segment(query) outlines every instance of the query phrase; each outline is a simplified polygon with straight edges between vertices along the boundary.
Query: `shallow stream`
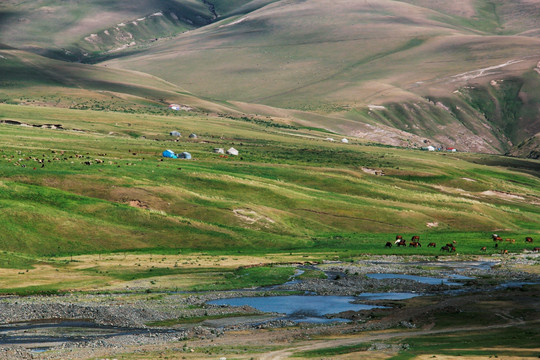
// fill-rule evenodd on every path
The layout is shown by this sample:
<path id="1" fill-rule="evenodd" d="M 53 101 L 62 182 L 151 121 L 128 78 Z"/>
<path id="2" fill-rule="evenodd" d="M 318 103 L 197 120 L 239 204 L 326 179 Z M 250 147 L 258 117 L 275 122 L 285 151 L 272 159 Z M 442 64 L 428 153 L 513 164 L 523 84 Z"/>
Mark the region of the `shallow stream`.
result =
<path id="1" fill-rule="evenodd" d="M 261 311 L 285 314 L 285 319 L 299 322 L 322 323 L 340 321 L 347 321 L 343 319 L 326 318 L 326 315 L 349 311 L 369 310 L 375 308 L 381 308 L 381 306 L 371 305 L 359 303 L 359 300 L 398 300 L 411 298 L 420 295 L 412 293 L 365 293 L 357 297 L 353 296 L 318 296 L 302 295 L 280 296 L 247 297 L 229 298 L 210 301 L 207 304 L 216 305 L 241 306 L 250 306 Z"/>

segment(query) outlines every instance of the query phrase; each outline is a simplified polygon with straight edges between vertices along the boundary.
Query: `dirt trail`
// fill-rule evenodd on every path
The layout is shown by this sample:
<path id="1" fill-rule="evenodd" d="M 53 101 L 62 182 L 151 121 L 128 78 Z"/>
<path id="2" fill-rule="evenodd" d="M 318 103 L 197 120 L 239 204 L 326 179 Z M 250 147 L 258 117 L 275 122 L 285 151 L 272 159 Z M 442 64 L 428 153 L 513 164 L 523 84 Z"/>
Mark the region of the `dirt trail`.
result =
<path id="1" fill-rule="evenodd" d="M 353 338 L 315 341 L 307 345 L 298 346 L 271 352 L 265 354 L 260 357 L 261 360 L 270 360 L 285 359 L 291 357 L 294 352 L 315 350 L 324 348 L 354 345 L 367 342 L 386 340 L 399 337 L 409 337 L 427 335 L 443 334 L 448 333 L 467 331 L 475 331 L 510 327 L 518 325 L 540 323 L 540 320 L 534 320 L 532 321 L 514 321 L 509 323 L 486 326 L 468 327 L 460 327 L 435 330 L 405 331 L 396 332 L 373 335 L 357 336 Z"/>

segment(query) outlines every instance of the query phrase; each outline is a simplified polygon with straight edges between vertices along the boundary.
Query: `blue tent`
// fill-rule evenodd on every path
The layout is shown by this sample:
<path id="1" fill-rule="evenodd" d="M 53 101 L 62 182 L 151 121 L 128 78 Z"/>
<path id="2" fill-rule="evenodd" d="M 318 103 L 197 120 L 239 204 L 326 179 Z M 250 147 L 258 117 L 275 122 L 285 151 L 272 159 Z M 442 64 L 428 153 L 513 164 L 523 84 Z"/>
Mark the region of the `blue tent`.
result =
<path id="1" fill-rule="evenodd" d="M 176 159 L 177 157 L 175 153 L 171 150 L 166 150 L 162 153 L 163 157 L 169 158 L 173 158 Z"/>
<path id="2" fill-rule="evenodd" d="M 185 159 L 190 159 L 192 158 L 190 153 L 188 152 L 181 152 L 183 153 L 179 154 L 179 157 Z"/>

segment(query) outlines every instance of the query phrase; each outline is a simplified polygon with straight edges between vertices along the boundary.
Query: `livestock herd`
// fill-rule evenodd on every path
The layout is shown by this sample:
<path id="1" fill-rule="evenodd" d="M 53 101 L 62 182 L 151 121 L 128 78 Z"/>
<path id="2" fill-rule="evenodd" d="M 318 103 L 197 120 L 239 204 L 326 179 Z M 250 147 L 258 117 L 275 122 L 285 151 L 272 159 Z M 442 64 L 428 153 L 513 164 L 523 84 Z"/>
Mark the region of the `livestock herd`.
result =
<path id="1" fill-rule="evenodd" d="M 394 242 L 387 241 L 384 248 L 392 248 L 394 245 L 398 247 L 407 247 L 407 243 L 405 239 L 401 235 L 397 235 Z M 492 234 L 492 239 L 495 243 L 494 248 L 498 250 L 499 242 L 505 241 L 513 244 L 517 241 L 514 239 L 504 239 L 496 234 Z M 441 251 L 452 252 L 456 252 L 456 248 L 457 242 L 453 240 L 451 243 L 447 243 L 439 249 Z M 413 247 L 417 248 L 422 246 L 420 242 L 420 237 L 417 235 L 413 235 L 408 245 L 409 247 Z M 530 244 L 534 243 L 532 237 L 525 237 L 525 243 Z M 431 242 L 426 246 L 436 248 L 437 246 L 435 242 Z M 487 246 L 484 246 L 479 249 L 484 252 L 487 251 Z M 533 250 L 535 252 L 540 252 L 540 247 L 534 247 Z M 508 250 L 506 248 L 500 252 L 503 254 L 508 254 Z"/>

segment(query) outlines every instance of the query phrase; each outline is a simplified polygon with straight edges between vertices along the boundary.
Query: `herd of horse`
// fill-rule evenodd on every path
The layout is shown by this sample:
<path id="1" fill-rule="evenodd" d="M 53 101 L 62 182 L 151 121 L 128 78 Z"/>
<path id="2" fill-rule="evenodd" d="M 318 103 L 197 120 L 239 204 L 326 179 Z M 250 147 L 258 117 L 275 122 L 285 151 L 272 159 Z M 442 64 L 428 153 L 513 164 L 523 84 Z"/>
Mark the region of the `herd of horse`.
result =
<path id="1" fill-rule="evenodd" d="M 407 243 L 405 239 L 400 235 L 396 235 L 394 243 L 389 241 L 385 243 L 385 248 L 390 248 L 394 245 L 398 247 L 407 247 Z M 505 241 L 510 243 L 514 243 L 517 241 L 514 239 L 504 239 L 496 234 L 492 234 L 492 239 L 495 243 L 495 248 L 498 248 L 500 242 Z M 440 248 L 441 251 L 452 252 L 456 252 L 456 246 L 457 242 L 453 241 L 452 243 L 448 243 Z M 417 248 L 422 246 L 420 242 L 420 237 L 417 235 L 413 235 L 408 245 L 409 247 L 413 247 Z M 526 243 L 533 243 L 532 237 L 526 237 L 525 240 Z M 431 242 L 426 246 L 435 248 L 437 246 L 435 242 Z M 536 247 L 532 250 L 535 252 L 540 252 L 540 247 Z M 483 251 L 487 251 L 487 246 L 483 246 L 480 250 Z M 507 254 L 508 250 L 504 249 L 502 252 L 503 254 Z"/>

